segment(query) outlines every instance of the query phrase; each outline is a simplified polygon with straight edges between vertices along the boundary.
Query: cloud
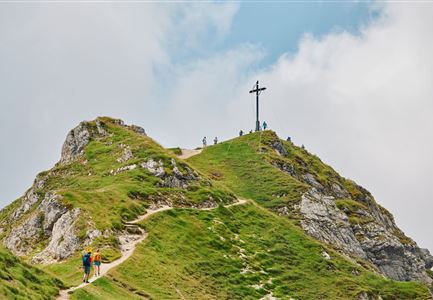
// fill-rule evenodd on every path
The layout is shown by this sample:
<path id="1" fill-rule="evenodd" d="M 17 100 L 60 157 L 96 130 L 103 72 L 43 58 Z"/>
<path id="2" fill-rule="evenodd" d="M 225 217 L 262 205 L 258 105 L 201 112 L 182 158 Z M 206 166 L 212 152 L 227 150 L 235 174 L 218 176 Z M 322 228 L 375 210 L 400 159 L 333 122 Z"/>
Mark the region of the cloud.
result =
<path id="1" fill-rule="evenodd" d="M 164 79 L 172 68 L 178 52 L 188 52 L 198 48 L 197 43 L 209 32 L 221 39 L 229 30 L 231 21 L 238 8 L 235 3 L 171 4 L 141 3 L 108 3 L 28 3 L 24 4 L 0 3 L 0 96 L 2 108 L 0 112 L 0 135 L 2 139 L 0 178 L 2 178 L 0 192 L 1 203 L 5 205 L 24 192 L 38 172 L 50 168 L 59 159 L 61 146 L 68 131 L 82 120 L 92 119 L 100 115 L 108 115 L 123 118 L 127 121 L 142 124 L 151 132 L 156 130 L 165 106 L 165 100 L 160 97 L 168 87 Z"/>
<path id="2" fill-rule="evenodd" d="M 309 150 L 337 169 L 342 175 L 353 179 L 373 192 L 378 202 L 395 214 L 397 223 L 423 246 L 433 249 L 433 241 L 430 234 L 433 223 L 429 213 L 433 210 L 430 187 L 430 174 L 433 167 L 433 142 L 430 137 L 433 130 L 433 83 L 433 41 L 430 36 L 433 25 L 433 11 L 431 4 L 418 4 L 388 3 L 379 5 L 374 4 L 372 10 L 381 15 L 357 34 L 341 31 L 318 37 L 307 34 L 300 40 L 298 52 L 283 54 L 276 63 L 261 70 L 254 67 L 254 63 L 263 57 L 265 50 L 248 45 L 205 60 L 178 66 L 175 76 L 177 80 L 170 98 L 173 104 L 165 114 L 177 125 L 173 133 L 166 133 L 164 142 L 186 145 L 198 145 L 202 136 L 220 135 L 224 138 L 235 136 L 239 129 L 250 130 L 254 125 L 254 99 L 247 92 L 258 78 L 268 88 L 261 98 L 262 118 L 284 138 L 289 135 L 299 144 L 305 144 Z"/>
<path id="3" fill-rule="evenodd" d="M 265 54 L 267 49 L 248 44 L 217 52 L 218 45 L 230 32 L 231 24 L 240 6 L 233 3 L 206 3 L 185 5 L 101 3 L 95 4 L 29 4 L 25 6 L 3 4 L 0 13 L 0 97 L 2 106 L 0 113 L 0 135 L 3 140 L 1 153 L 1 200 L 5 205 L 28 187 L 37 172 L 51 167 L 59 158 L 60 148 L 68 130 L 84 119 L 92 119 L 99 115 L 112 115 L 143 126 L 152 136 L 167 146 L 198 146 L 203 136 L 226 138 L 235 136 L 240 129 L 248 130 L 254 127 L 254 100 L 248 92 L 257 79 L 268 88 L 262 95 L 262 118 L 284 138 L 288 135 L 334 167 L 343 175 L 353 179 L 373 192 L 377 200 L 396 216 L 397 223 L 423 246 L 433 247 L 430 231 L 433 225 L 430 213 L 433 209 L 429 185 L 433 166 L 431 133 L 433 129 L 432 111 L 433 79 L 433 41 L 431 37 L 433 10 L 430 3 L 396 3 L 374 4 L 372 8 L 381 15 L 357 34 L 340 31 L 318 37 L 306 34 L 300 41 L 297 53 L 285 53 L 272 65 L 262 68 L 258 64 Z"/>
<path id="4" fill-rule="evenodd" d="M 360 35 L 353 35 L 346 32 L 332 33 L 320 38 L 307 35 L 300 41 L 299 50 L 295 55 L 285 54 L 270 68 L 251 77 L 248 84 L 259 78 L 268 88 L 263 98 L 263 118 L 284 137 L 291 134 L 296 142 L 306 144 L 307 149 L 317 154 L 343 174 L 354 179 L 372 191 L 379 203 L 391 210 L 399 224 L 422 245 L 433 249 L 433 241 L 429 232 L 433 225 L 430 213 L 433 209 L 430 185 L 433 162 L 433 143 L 431 136 L 433 129 L 433 83 L 433 41 L 430 36 L 433 25 L 433 10 L 431 4 L 398 4 L 385 5 L 380 18 L 368 27 L 362 29 Z M 236 104 L 232 109 L 238 111 L 243 108 Z"/>

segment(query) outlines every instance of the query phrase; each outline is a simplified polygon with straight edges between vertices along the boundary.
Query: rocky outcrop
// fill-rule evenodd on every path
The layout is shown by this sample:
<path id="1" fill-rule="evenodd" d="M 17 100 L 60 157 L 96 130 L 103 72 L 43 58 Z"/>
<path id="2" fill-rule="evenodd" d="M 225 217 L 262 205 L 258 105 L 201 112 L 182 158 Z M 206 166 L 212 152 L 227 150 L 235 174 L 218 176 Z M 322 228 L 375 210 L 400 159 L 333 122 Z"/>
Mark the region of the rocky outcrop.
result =
<path id="1" fill-rule="evenodd" d="M 147 136 L 145 130 L 141 127 L 134 125 L 126 125 L 122 120 L 105 118 L 97 118 L 95 123 L 83 121 L 76 127 L 69 132 L 63 145 L 60 162 L 62 164 L 66 164 L 70 163 L 83 155 L 86 146 L 92 138 L 100 138 L 109 135 L 105 127 L 105 122 L 109 122 L 126 128 L 142 136 Z M 123 161 L 129 160 L 125 157 L 133 154 L 126 148 L 122 160 Z"/>
<path id="2" fill-rule="evenodd" d="M 162 160 L 160 160 L 157 162 L 151 158 L 151 159 L 148 160 L 140 164 L 141 167 L 145 169 L 152 174 L 158 177 L 163 177 L 165 174 L 164 166 Z"/>
<path id="3" fill-rule="evenodd" d="M 352 257 L 358 257 L 370 262 L 382 273 L 392 279 L 403 281 L 415 280 L 430 284 L 432 280 L 425 271 L 433 266 L 433 258 L 427 250 L 419 248 L 416 243 L 404 236 L 395 224 L 390 214 L 382 211 L 376 203 L 371 202 L 356 206 L 351 200 L 341 200 L 343 204 L 348 203 L 356 208 L 350 208 L 344 205 L 339 208 L 334 197 L 322 194 L 314 187 L 304 195 L 296 208 L 302 216 L 301 221 L 302 228 L 310 235 L 317 239 L 328 243 L 338 250 Z"/>
<path id="4" fill-rule="evenodd" d="M 30 253 L 34 248 L 41 240 L 43 231 L 42 232 L 42 227 L 43 219 L 42 215 L 36 213 L 32 215 L 20 225 L 13 228 L 8 236 L 3 240 L 3 244 L 16 255 L 22 256 Z"/>
<path id="5" fill-rule="evenodd" d="M 63 145 L 61 155 L 61 159 L 60 161 L 63 165 L 71 162 L 84 153 L 85 146 L 89 143 L 91 135 L 88 126 L 88 122 L 81 122 L 80 124 L 69 132 Z"/>
<path id="6" fill-rule="evenodd" d="M 32 206 L 36 204 L 39 200 L 40 196 L 37 192 L 38 190 L 42 189 L 47 179 L 47 176 L 37 176 L 32 187 L 30 188 L 20 200 L 21 204 L 11 215 L 11 221 L 16 220 L 22 215 L 31 209 Z"/>
<path id="7" fill-rule="evenodd" d="M 176 160 L 172 158 L 170 162 L 170 167 L 172 171 L 169 175 L 164 168 L 164 164 L 162 160 L 157 161 L 150 159 L 140 164 L 140 166 L 148 171 L 153 175 L 158 177 L 162 180 L 158 184 L 158 186 L 163 187 L 180 188 L 184 189 L 188 187 L 191 181 L 195 181 L 199 179 L 198 174 L 194 173 L 188 166 L 184 166 L 185 171 L 181 172 L 177 164 Z"/>
<path id="8" fill-rule="evenodd" d="M 337 208 L 333 197 L 321 195 L 316 189 L 311 189 L 309 192 L 303 195 L 298 208 L 303 217 L 301 221 L 302 228 L 310 235 L 320 240 L 325 241 L 331 244 L 337 249 L 343 250 L 345 252 L 365 259 L 367 257 L 353 231 L 346 215 Z"/>
<path id="9" fill-rule="evenodd" d="M 172 174 L 168 175 L 162 176 L 162 180 L 159 184 L 160 187 L 181 188 L 186 189 L 189 185 L 190 181 L 194 181 L 198 179 L 198 177 L 190 168 L 186 167 L 185 168 L 186 171 L 183 173 L 180 171 L 175 160 L 171 158 Z"/>
<path id="10" fill-rule="evenodd" d="M 79 209 L 74 209 L 61 215 L 58 219 L 53 226 L 51 237 L 48 245 L 43 251 L 38 254 L 33 258 L 32 262 L 37 263 L 51 263 L 55 261 L 64 259 L 70 256 L 81 247 L 81 243 L 80 239 L 76 236 L 74 224 L 78 218 L 80 211 Z"/>
<path id="11" fill-rule="evenodd" d="M 4 239 L 3 244 L 11 251 L 18 256 L 28 255 L 34 251 L 40 246 L 42 242 L 47 241 L 48 245 L 40 252 L 33 257 L 32 262 L 37 263 L 49 263 L 69 257 L 84 245 L 89 245 L 98 236 L 102 234 L 96 230 L 90 230 L 83 241 L 76 234 L 76 230 L 75 224 L 79 217 L 80 213 L 80 208 L 70 209 L 62 204 L 60 196 L 52 192 L 48 192 L 38 206 L 27 217 L 24 221 L 17 226 L 14 226 Z M 10 216 L 16 215 L 16 210 Z"/>
<path id="12" fill-rule="evenodd" d="M 120 145 L 120 146 L 123 150 L 121 157 L 120 156 L 117 160 L 117 162 L 122 163 L 126 162 L 132 159 L 133 157 L 132 151 L 131 151 L 130 147 L 123 144 Z"/>

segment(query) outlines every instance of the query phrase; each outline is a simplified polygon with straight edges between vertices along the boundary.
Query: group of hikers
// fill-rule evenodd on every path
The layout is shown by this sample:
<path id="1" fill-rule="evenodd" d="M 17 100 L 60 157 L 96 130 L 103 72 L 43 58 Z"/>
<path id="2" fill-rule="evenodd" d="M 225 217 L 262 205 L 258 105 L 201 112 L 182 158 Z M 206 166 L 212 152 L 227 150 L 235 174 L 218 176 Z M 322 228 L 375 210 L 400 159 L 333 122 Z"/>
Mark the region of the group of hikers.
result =
<path id="1" fill-rule="evenodd" d="M 85 283 L 89 283 L 89 278 L 92 264 L 93 264 L 94 270 L 94 276 L 100 276 L 101 256 L 100 251 L 98 248 L 94 254 L 92 256 L 92 251 L 89 249 L 84 252 L 84 253 L 82 257 L 82 263 L 84 272 L 83 281 Z"/>
<path id="2" fill-rule="evenodd" d="M 262 125 L 260 126 L 260 130 L 266 130 L 268 127 L 267 123 L 264 121 Z M 203 147 L 204 149 L 207 145 L 207 137 L 205 136 L 202 140 Z M 214 145 L 218 144 L 218 137 L 215 137 L 213 141 L 214 141 Z M 239 135 L 239 136 L 243 136 L 244 134 L 243 130 L 240 130 Z M 250 130 L 249 134 L 254 133 L 252 132 L 254 131 Z"/>

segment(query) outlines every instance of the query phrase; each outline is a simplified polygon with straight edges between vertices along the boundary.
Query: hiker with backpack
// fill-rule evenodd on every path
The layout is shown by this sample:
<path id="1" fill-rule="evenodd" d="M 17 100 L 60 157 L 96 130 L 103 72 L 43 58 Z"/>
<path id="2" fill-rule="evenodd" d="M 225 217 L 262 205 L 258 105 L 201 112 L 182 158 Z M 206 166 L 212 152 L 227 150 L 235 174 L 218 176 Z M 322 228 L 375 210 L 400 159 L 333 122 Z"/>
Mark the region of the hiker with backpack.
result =
<path id="1" fill-rule="evenodd" d="M 100 251 L 101 250 L 97 249 L 93 256 L 94 274 L 95 278 L 97 276 L 100 276 L 101 257 Z"/>
<path id="2" fill-rule="evenodd" d="M 89 283 L 89 279 L 90 271 L 91 267 L 92 259 L 91 251 L 90 250 L 82 256 L 82 262 L 84 271 L 83 282 L 85 283 Z"/>

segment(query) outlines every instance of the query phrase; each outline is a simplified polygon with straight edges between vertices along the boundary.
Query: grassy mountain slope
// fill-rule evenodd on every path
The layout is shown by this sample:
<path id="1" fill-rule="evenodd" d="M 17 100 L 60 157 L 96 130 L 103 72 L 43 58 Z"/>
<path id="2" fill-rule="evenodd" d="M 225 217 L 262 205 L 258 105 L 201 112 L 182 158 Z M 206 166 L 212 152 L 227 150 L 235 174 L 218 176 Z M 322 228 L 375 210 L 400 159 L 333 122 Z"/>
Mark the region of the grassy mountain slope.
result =
<path id="1" fill-rule="evenodd" d="M 63 284 L 58 280 L 51 277 L 42 271 L 23 262 L 1 247 L 0 250 L 0 299 L 51 299 L 58 294 L 59 288 L 63 288 Z"/>
<path id="2" fill-rule="evenodd" d="M 30 260 L 50 246 L 56 232 L 56 225 L 70 212 L 79 209 L 79 213 L 72 223 L 72 230 L 67 237 L 61 230 L 56 233 L 62 235 L 56 244 L 61 251 L 71 251 L 61 262 L 42 266 L 47 273 L 60 279 L 68 286 L 78 285 L 81 279 L 80 252 L 86 246 L 100 247 L 105 261 L 111 261 L 119 257 L 119 237 L 126 232 L 125 222 L 145 213 L 149 206 L 165 204 L 178 208 L 156 214 L 139 224 L 150 234 L 127 261 L 85 288 L 74 292 L 72 299 L 258 299 L 269 294 L 284 299 L 352 299 L 363 294 L 384 299 L 428 299 L 430 294 L 424 285 L 414 282 L 399 282 L 383 278 L 370 270 L 368 264 L 360 265 L 339 254 L 330 247 L 315 240 L 299 228 L 300 215 L 294 210 L 287 211 L 290 218 L 274 213 L 285 207 L 294 207 L 299 203 L 301 195 L 310 189 L 311 179 L 288 174 L 311 174 L 325 190 L 334 193 L 334 182 L 350 191 L 350 199 L 339 198 L 338 205 L 349 210 L 354 207 L 353 217 L 358 218 L 355 199 L 363 199 L 366 193 L 353 183 L 341 177 L 317 158 L 290 143 L 280 142 L 276 146 L 276 135 L 269 131 L 245 136 L 207 148 L 200 154 L 185 161 L 178 159 L 173 151 L 165 149 L 134 127 L 110 118 L 99 118 L 94 121 L 82 123 L 68 135 L 61 161 L 53 169 L 39 174 L 34 186 L 21 198 L 0 212 L 1 238 L 23 253 L 24 258 Z M 221 205 L 232 202 L 237 197 L 255 200 L 249 204 L 226 208 Z M 19 241 L 16 245 L 8 239 L 13 232 L 21 234 Z M 218 208 L 206 211 L 196 209 L 220 204 Z M 38 227 L 26 226 L 30 220 L 35 220 Z M 292 169 L 280 170 L 289 163 Z M 30 198 L 38 200 L 26 206 Z M 60 260 L 56 251 L 52 258 Z M 50 199 L 52 206 L 43 205 Z M 66 244 L 70 239 L 77 242 Z M 55 293 L 47 292 L 48 298 Z M 289 152 L 283 155 L 277 151 Z M 53 218 L 53 210 L 58 218 Z"/>
<path id="3" fill-rule="evenodd" d="M 429 299 L 429 292 L 425 287 L 415 282 L 396 282 L 374 274 L 367 270 L 348 261 L 335 252 L 308 237 L 288 219 L 278 216 L 253 203 L 245 205 L 228 208 L 221 207 L 212 211 L 199 211 L 184 209 L 177 209 L 156 215 L 142 224 L 150 234 L 147 240 L 137 248 L 131 259 L 111 272 L 108 279 L 103 279 L 96 284 L 75 292 L 72 299 L 116 299 L 111 294 L 119 294 L 129 291 L 137 297 L 148 297 L 154 299 L 257 299 L 270 294 L 281 299 L 353 299 L 363 291 L 372 297 L 380 296 L 384 299 Z M 323 255 L 323 250 L 330 254 L 331 259 L 327 260 Z"/>
<path id="4" fill-rule="evenodd" d="M 107 118 L 99 118 L 96 120 L 80 124 L 80 136 L 84 132 L 88 132 L 89 138 L 81 153 L 74 160 L 59 163 L 53 168 L 38 175 L 36 182 L 43 180 L 43 184 L 36 184 L 22 197 L 0 212 L 1 238 L 8 237 L 29 220 L 36 217 L 38 229 L 32 223 L 20 231 L 16 248 L 22 252 L 28 248 L 23 257 L 30 260 L 44 249 L 51 240 L 55 229 L 56 220 L 61 220 L 62 213 L 79 209 L 80 213 L 73 223 L 73 230 L 69 236 L 61 237 L 58 241 L 59 252 L 71 251 L 66 260 L 60 264 L 51 264 L 43 267 L 47 272 L 60 278 L 68 285 L 74 285 L 80 282 L 81 272 L 78 268 L 80 264 L 80 253 L 85 246 L 101 247 L 103 256 L 106 261 L 112 261 L 120 256 L 117 237 L 125 231 L 124 222 L 131 220 L 145 213 L 147 206 L 161 203 L 183 207 L 211 205 L 217 203 L 227 203 L 235 200 L 234 196 L 229 190 L 214 183 L 194 170 L 170 151 L 165 149 L 150 138 L 139 132 L 133 131 L 134 127 L 125 125 L 118 120 Z M 15 219 L 16 212 L 28 201 L 28 194 L 37 196 L 37 201 L 27 210 Z M 58 195 L 59 201 L 47 209 L 42 203 L 52 194 Z M 64 241 L 79 239 L 74 245 L 61 246 Z M 55 208 L 57 218 L 49 224 L 45 223 L 53 218 Z M 95 232 L 100 232 L 95 237 L 88 237 Z M 58 254 L 53 254 L 53 258 L 57 260 Z M 160 172 L 157 177 L 153 172 Z M 31 230 L 32 236 L 26 235 Z M 76 140 L 79 134 L 75 133 Z"/>

